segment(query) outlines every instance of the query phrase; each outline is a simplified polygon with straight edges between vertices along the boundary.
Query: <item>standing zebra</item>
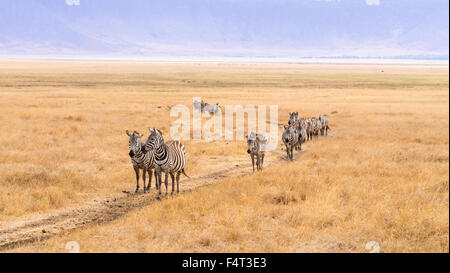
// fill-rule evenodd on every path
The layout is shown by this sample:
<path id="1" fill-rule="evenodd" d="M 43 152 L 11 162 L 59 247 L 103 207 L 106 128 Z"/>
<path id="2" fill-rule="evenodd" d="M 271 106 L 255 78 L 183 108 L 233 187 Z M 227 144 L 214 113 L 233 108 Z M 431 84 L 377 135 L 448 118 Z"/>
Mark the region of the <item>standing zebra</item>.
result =
<path id="1" fill-rule="evenodd" d="M 263 135 L 252 132 L 250 136 L 246 136 L 247 140 L 247 153 L 250 154 L 252 161 L 253 173 L 255 170 L 255 158 L 254 158 L 256 155 L 256 162 L 257 170 L 261 171 L 263 167 L 264 157 L 265 154 L 264 149 L 265 151 L 264 146 L 267 142 L 267 141 Z"/>
<path id="2" fill-rule="evenodd" d="M 177 193 L 179 193 L 179 183 L 180 175 L 182 172 L 185 176 L 189 177 L 184 171 L 186 160 L 184 145 L 177 141 L 170 141 L 165 144 L 161 131 L 157 129 L 153 128 L 149 128 L 150 135 L 147 140 L 145 146 L 145 151 L 154 151 L 156 170 L 157 168 L 157 175 L 159 183 L 159 196 L 161 196 L 161 171 L 165 172 L 165 178 L 166 196 L 168 193 L 168 175 L 170 174 L 172 181 L 172 195 L 174 192 L 174 183 L 175 175 L 176 173 L 177 189 Z"/>
<path id="3" fill-rule="evenodd" d="M 144 150 L 143 152 L 144 144 L 141 140 L 142 135 L 135 131 L 131 134 L 127 129 L 126 133 L 129 137 L 129 147 L 130 151 L 129 154 L 136 176 L 136 180 L 137 184 L 135 192 L 137 193 L 139 190 L 139 170 L 142 169 L 143 171 L 143 185 L 144 193 L 150 190 L 151 184 L 152 175 L 152 171 L 155 167 L 154 162 L 154 153 L 151 151 L 145 152 Z M 146 171 L 149 175 L 149 182 L 147 188 L 145 184 L 146 182 Z M 158 184 L 156 174 L 156 169 L 155 172 L 155 185 L 158 190 Z"/>
<path id="4" fill-rule="evenodd" d="M 296 146 L 299 139 L 298 134 L 298 130 L 296 126 L 290 125 L 292 126 L 287 125 L 283 125 L 285 130 L 282 135 L 282 139 L 286 147 L 287 154 L 287 158 L 291 160 L 293 160 L 293 150 L 295 146 Z"/>
<path id="5" fill-rule="evenodd" d="M 202 112 L 206 112 L 210 114 L 214 114 L 215 115 L 219 113 L 219 103 L 217 103 L 213 105 L 211 105 L 207 103 L 205 103 L 202 109 Z"/>
<path id="6" fill-rule="evenodd" d="M 319 115 L 319 119 L 322 125 L 321 134 L 323 137 L 325 132 L 326 137 L 329 129 L 329 116 L 325 114 L 321 115 Z"/>

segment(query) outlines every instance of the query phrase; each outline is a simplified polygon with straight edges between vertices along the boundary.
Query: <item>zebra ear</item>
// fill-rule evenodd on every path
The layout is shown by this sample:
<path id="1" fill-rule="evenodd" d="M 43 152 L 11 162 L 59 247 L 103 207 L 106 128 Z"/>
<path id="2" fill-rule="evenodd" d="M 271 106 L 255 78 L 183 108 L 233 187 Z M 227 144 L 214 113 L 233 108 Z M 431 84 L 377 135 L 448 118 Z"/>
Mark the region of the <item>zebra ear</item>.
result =
<path id="1" fill-rule="evenodd" d="M 149 127 L 148 128 L 149 132 L 151 133 L 155 132 L 153 131 L 155 130 Z"/>
<path id="2" fill-rule="evenodd" d="M 129 137 L 130 136 L 130 132 L 127 130 L 126 129 L 126 133 Z"/>

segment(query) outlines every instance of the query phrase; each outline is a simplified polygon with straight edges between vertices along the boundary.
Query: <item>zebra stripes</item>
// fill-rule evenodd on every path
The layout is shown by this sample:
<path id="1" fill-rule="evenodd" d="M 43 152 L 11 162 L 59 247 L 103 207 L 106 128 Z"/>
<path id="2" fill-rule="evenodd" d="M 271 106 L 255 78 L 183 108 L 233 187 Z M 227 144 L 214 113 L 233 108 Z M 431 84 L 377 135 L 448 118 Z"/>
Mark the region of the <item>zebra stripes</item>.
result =
<path id="1" fill-rule="evenodd" d="M 247 153 L 250 154 L 252 161 L 253 173 L 255 170 L 255 162 L 256 164 L 257 170 L 261 171 L 263 167 L 264 158 L 265 154 L 264 150 L 264 146 L 267 142 L 266 138 L 262 135 L 257 133 L 252 132 L 249 136 L 246 136 L 247 140 Z M 256 157 L 256 163 L 255 160 L 255 155 Z"/>
<path id="2" fill-rule="evenodd" d="M 288 159 L 293 160 L 293 152 L 294 146 L 295 148 L 297 144 L 299 139 L 299 135 L 298 130 L 296 125 L 284 125 L 285 130 L 282 135 L 282 140 L 284 143 L 286 147 L 287 157 Z"/>
<path id="3" fill-rule="evenodd" d="M 135 192 L 137 193 L 139 190 L 139 170 L 142 169 L 143 171 L 143 185 L 144 193 L 151 188 L 152 171 L 155 167 L 154 156 L 153 151 L 143 152 L 144 144 L 141 140 L 142 135 L 135 131 L 131 133 L 126 129 L 126 133 L 129 137 L 129 150 L 130 150 L 129 154 L 136 176 L 136 182 L 137 184 Z M 146 188 L 146 171 L 149 175 L 149 182 Z M 158 184 L 156 180 L 156 187 L 158 187 Z M 156 179 L 156 171 L 155 174 L 155 181 Z"/>
<path id="4" fill-rule="evenodd" d="M 179 181 L 181 173 L 188 177 L 184 171 L 186 160 L 184 145 L 177 141 L 170 141 L 165 144 L 161 131 L 157 129 L 153 128 L 149 128 L 150 135 L 147 140 L 145 146 L 145 151 L 154 151 L 154 161 L 156 166 L 156 170 L 159 183 L 159 197 L 161 194 L 161 172 L 165 172 L 165 178 L 166 196 L 168 193 L 168 175 L 170 175 L 172 179 L 172 195 L 174 192 L 175 175 L 176 175 L 177 189 L 177 193 L 179 193 Z"/>

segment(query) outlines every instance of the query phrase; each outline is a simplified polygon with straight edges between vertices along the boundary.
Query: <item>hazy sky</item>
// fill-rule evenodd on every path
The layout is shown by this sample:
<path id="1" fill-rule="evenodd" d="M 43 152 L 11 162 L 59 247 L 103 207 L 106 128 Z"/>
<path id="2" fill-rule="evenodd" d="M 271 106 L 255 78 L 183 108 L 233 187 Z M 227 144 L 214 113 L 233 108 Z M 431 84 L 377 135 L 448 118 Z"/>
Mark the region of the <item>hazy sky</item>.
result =
<path id="1" fill-rule="evenodd" d="M 327 56 L 331 57 L 354 56 L 367 57 L 422 56 L 448 58 L 449 44 L 449 0 L 256 0 L 0 0 L 0 56 L 102 56 L 109 57 L 148 56 L 233 57 L 237 56 L 252 57 L 312 57 Z"/>

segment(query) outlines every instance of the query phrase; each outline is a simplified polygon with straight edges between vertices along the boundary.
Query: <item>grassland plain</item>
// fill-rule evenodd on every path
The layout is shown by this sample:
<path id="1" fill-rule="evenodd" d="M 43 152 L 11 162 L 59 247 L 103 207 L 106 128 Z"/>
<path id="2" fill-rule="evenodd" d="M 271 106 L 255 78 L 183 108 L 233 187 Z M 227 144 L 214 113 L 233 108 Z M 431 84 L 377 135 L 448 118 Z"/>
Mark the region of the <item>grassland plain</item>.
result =
<path id="1" fill-rule="evenodd" d="M 157 252 L 180 251 L 257 251 L 332 252 L 365 251 L 367 241 L 378 241 L 381 252 L 448 252 L 449 233 L 449 103 L 448 66 L 428 65 L 355 65 L 224 63 L 191 62 L 183 63 L 64 61 L 20 61 L 6 60 L 0 63 L 0 226 L 32 218 L 40 214 L 69 207 L 77 207 L 93 199 L 117 194 L 135 187 L 134 175 L 129 161 L 126 129 L 136 130 L 147 135 L 147 126 L 159 128 L 167 135 L 172 120 L 169 116 L 170 107 L 176 104 L 192 105 L 192 97 L 199 96 L 210 103 L 278 105 L 280 122 L 287 121 L 289 111 L 297 111 L 305 117 L 326 113 L 331 117 L 331 135 L 305 144 L 307 151 L 295 161 L 268 167 L 261 173 L 225 178 L 218 183 L 140 209 L 109 223 L 91 226 L 18 248 L 11 251 L 65 251 L 66 241 L 77 241 L 84 252 L 107 251 L 140 251 Z M 240 162 L 247 157 L 244 141 L 223 141 L 212 142 L 184 141 L 188 156 L 187 172 L 193 177 L 229 167 L 233 158 Z M 227 157 L 222 163 L 209 166 L 208 161 Z"/>

